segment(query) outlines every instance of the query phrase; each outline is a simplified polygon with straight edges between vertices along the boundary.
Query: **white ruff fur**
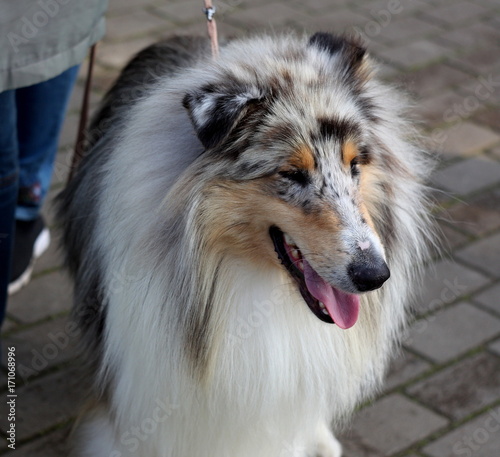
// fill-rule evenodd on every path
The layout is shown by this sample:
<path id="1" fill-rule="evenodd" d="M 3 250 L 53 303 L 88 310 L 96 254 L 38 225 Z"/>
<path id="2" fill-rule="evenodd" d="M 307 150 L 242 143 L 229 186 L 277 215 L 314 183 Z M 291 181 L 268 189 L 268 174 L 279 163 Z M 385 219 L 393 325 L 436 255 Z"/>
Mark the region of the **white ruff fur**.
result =
<path id="1" fill-rule="evenodd" d="M 117 292 L 110 302 L 108 317 L 114 324 L 107 333 L 109 366 L 116 368 L 113 399 L 117 428 L 121 433 L 111 447 L 125 456 L 178 456 L 207 457 L 207 449 L 213 450 L 210 455 L 247 457 L 302 456 L 315 446 L 316 429 L 334 418 L 341 419 L 379 383 L 384 366 L 392 326 L 399 318 L 393 309 L 379 312 L 379 317 L 365 309 L 376 304 L 364 303 L 360 319 L 349 332 L 319 321 L 304 304 L 285 274 L 229 263 L 220 276 L 220 289 L 217 294 L 217 306 L 229 313 L 221 318 L 219 332 L 225 336 L 217 345 L 208 378 L 200 385 L 189 376 L 183 363 L 182 335 L 166 318 L 170 307 L 178 307 L 179 303 L 164 297 L 165 291 L 177 288 L 166 278 L 143 278 Z M 93 430 L 103 437 L 110 436 L 100 425 Z M 143 440 L 132 432 L 138 427 L 142 430 Z M 127 277 L 133 277 L 137 272 L 133 267 Z M 164 309 L 155 305 L 163 301 Z M 140 442 L 140 454 L 135 453 Z"/>
<path id="2" fill-rule="evenodd" d="M 358 403 L 371 396 L 379 385 L 404 323 L 405 307 L 414 282 L 414 264 L 423 256 L 422 228 L 425 224 L 422 206 L 421 185 L 415 180 L 395 176 L 388 178 L 395 189 L 391 197 L 375 186 L 365 203 L 376 225 L 385 216 L 373 208 L 382 200 L 394 209 L 394 225 L 401 231 L 395 239 L 391 263 L 391 278 L 379 290 L 362 295 L 359 321 L 347 331 L 321 321 L 310 311 L 288 271 L 268 262 L 264 249 L 274 255 L 271 242 L 262 247 L 262 258 L 231 252 L 231 248 L 212 244 L 212 235 L 218 231 L 211 218 L 219 210 L 203 192 L 210 178 L 196 176 L 196 159 L 203 151 L 181 99 L 188 90 L 221 76 L 199 67 L 195 72 L 161 83 L 159 88 L 132 107 L 101 174 L 96 227 L 90 250 L 102 256 L 103 286 L 106 315 L 102 361 L 97 386 L 106 386 L 105 395 L 79 427 L 77 457 L 314 457 L 316 450 L 324 457 L 339 457 L 340 448 L 326 425 L 340 425 Z M 385 120 L 373 128 L 377 136 L 417 177 L 425 173 L 425 163 L 419 163 L 419 151 L 400 137 L 407 129 L 392 91 L 370 80 L 364 88 L 379 108 L 376 114 Z M 303 41 L 294 45 L 294 39 L 264 39 L 241 50 L 236 46 L 221 54 L 220 68 L 226 66 L 243 79 L 251 77 L 236 62 L 260 62 L 262 72 L 272 74 L 275 63 L 272 56 L 291 46 L 304 47 Z M 312 53 L 301 65 L 295 62 L 289 72 L 314 80 L 327 57 Z M 199 361 L 190 354 L 190 319 L 205 332 Z M 356 106 L 339 87 L 334 109 L 353 118 L 359 115 Z M 328 109 L 319 98 L 304 108 L 320 115 Z M 353 240 L 353 246 L 367 249 L 379 242 L 378 238 Z M 200 122 L 210 113 L 210 101 L 199 110 Z M 389 171 L 375 168 L 372 179 L 376 180 Z M 312 124 L 316 114 L 303 121 Z"/>

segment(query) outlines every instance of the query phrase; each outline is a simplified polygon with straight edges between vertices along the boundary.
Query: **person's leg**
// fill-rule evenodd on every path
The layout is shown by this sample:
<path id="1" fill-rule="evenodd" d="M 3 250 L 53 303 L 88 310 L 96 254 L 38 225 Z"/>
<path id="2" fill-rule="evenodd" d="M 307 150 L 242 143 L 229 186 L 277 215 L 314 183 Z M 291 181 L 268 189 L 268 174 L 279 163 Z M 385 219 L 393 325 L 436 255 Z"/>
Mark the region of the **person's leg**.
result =
<path id="1" fill-rule="evenodd" d="M 33 261 L 47 249 L 50 243 L 50 234 L 39 211 L 49 188 L 60 132 L 64 119 L 68 102 L 78 71 L 76 66 L 45 82 L 16 90 L 17 124 L 17 138 L 19 146 L 19 187 L 15 217 L 15 231 L 10 280 L 8 290 L 8 294 L 14 294 L 29 282 L 33 266 Z"/>
<path id="2" fill-rule="evenodd" d="M 16 100 L 18 112 L 18 137 L 20 156 L 20 184 L 18 206 L 16 210 L 16 220 L 33 220 L 38 217 L 40 208 L 49 188 L 60 132 L 64 119 L 68 102 L 78 73 L 78 65 L 67 70 L 58 76 L 42 83 L 16 90 Z"/>
<path id="3" fill-rule="evenodd" d="M 10 272 L 12 253 L 14 229 L 14 217 L 18 193 L 18 149 L 16 123 L 15 91 L 5 91 L 0 93 L 0 211 L 0 326 L 4 318 L 7 299 L 7 291 L 10 278 Z"/>

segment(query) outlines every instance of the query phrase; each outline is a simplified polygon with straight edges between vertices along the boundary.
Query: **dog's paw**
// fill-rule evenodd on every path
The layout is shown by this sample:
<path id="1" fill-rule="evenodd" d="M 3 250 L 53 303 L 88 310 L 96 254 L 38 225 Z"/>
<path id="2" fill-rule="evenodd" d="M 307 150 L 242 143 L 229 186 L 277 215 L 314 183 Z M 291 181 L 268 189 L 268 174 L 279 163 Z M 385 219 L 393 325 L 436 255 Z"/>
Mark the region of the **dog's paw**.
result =
<path id="1" fill-rule="evenodd" d="M 318 427 L 316 437 L 316 457 L 342 457 L 342 447 L 338 440 L 334 436 L 326 424 L 322 424 Z"/>

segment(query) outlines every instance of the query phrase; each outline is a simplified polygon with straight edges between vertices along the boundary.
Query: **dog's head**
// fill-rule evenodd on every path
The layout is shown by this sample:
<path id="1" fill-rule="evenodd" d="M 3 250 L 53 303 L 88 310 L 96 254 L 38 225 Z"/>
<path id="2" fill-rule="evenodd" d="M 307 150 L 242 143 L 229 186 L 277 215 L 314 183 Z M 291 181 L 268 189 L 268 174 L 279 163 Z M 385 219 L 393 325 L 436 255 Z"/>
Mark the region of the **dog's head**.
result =
<path id="1" fill-rule="evenodd" d="M 380 110 L 366 89 L 371 80 L 370 64 L 362 46 L 353 40 L 320 33 L 304 41 L 301 46 L 282 44 L 270 54 L 264 49 L 260 57 L 255 49 L 229 48 L 227 58 L 222 55 L 217 78 L 186 94 L 183 101 L 199 139 L 206 149 L 199 159 L 197 171 L 206 181 L 203 208 L 211 237 L 208 242 L 223 250 L 238 250 L 248 261 L 263 262 L 286 270 L 296 284 L 306 303 L 319 319 L 348 329 L 357 321 L 359 306 L 359 294 L 379 288 L 389 278 L 380 226 L 374 219 L 380 220 L 380 207 L 376 204 L 384 199 L 384 168 L 390 155 L 381 145 L 376 133 Z"/>

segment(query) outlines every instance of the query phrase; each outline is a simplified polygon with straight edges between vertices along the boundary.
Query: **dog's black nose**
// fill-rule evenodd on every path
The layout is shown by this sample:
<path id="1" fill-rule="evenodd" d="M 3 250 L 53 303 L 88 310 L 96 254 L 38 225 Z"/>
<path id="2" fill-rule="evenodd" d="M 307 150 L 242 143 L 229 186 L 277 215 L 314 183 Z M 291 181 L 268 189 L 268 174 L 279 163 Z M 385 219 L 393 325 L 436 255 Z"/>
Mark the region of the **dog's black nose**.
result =
<path id="1" fill-rule="evenodd" d="M 353 263 L 349 266 L 348 271 L 349 277 L 360 292 L 362 292 L 374 290 L 382 286 L 385 281 L 390 277 L 390 271 L 384 260 L 380 259 L 380 261 L 373 263 Z"/>

